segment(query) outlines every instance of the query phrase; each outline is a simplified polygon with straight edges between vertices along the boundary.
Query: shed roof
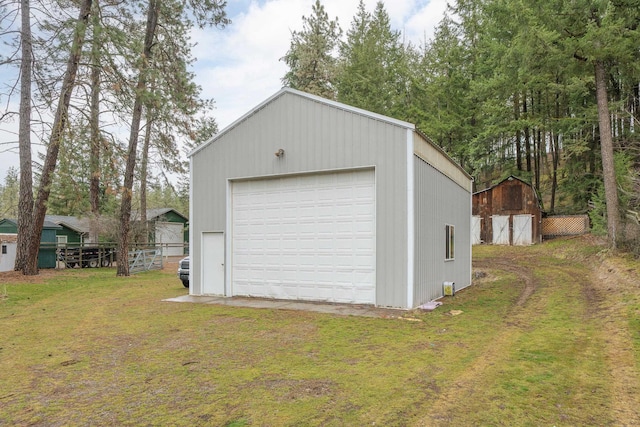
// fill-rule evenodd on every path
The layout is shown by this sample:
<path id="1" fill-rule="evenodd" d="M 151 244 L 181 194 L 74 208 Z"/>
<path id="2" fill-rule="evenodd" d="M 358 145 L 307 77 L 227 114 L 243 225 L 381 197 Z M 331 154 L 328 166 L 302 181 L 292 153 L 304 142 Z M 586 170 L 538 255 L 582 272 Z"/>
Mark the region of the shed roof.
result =
<path id="1" fill-rule="evenodd" d="M 413 130 L 415 130 L 415 125 L 411 123 L 396 119 L 376 113 L 331 100 L 290 88 L 285 87 L 264 101 L 215 135 L 209 140 L 197 147 L 188 154 L 189 157 L 193 156 L 219 138 L 224 135 L 261 110 L 266 106 L 286 94 L 290 94 L 305 98 L 315 102 L 331 106 L 335 108 L 364 116 L 390 124 Z"/>
<path id="2" fill-rule="evenodd" d="M 90 226 L 88 218 L 81 218 L 73 216 L 53 215 L 46 215 L 45 220 L 52 222 L 61 226 L 64 226 L 78 233 L 84 234 L 90 232 Z"/>
<path id="3" fill-rule="evenodd" d="M 45 220 L 43 226 L 44 229 L 60 229 L 63 228 L 59 225 L 46 219 Z M 5 221 L 10 223 L 16 226 L 17 228 L 17 219 L 3 218 L 5 219 L 0 220 L 0 222 Z"/>
<path id="4" fill-rule="evenodd" d="M 153 209 L 147 209 L 146 211 L 147 221 L 155 219 L 164 215 L 170 212 L 174 213 L 188 222 L 188 218 L 176 210 L 172 208 L 155 208 Z M 131 219 L 136 220 L 140 219 L 140 211 L 132 211 L 131 215 Z"/>
<path id="5" fill-rule="evenodd" d="M 492 186 L 482 190 L 480 190 L 472 194 L 477 194 L 491 190 L 496 187 L 500 185 L 506 181 L 510 181 L 515 180 L 519 181 L 524 184 L 533 188 L 533 185 L 530 183 L 513 175 L 511 175 L 506 178 L 493 185 Z M 536 197 L 537 195 L 537 190 L 536 192 Z"/>

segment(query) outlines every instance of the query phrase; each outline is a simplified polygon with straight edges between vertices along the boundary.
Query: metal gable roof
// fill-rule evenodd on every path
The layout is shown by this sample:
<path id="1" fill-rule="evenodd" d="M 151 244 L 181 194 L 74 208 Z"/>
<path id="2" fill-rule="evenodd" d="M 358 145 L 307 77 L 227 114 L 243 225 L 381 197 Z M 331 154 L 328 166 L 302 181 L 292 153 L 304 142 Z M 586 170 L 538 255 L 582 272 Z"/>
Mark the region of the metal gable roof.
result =
<path id="1" fill-rule="evenodd" d="M 205 148 L 252 116 L 277 99 L 286 94 L 290 94 L 333 107 L 342 110 L 357 114 L 397 126 L 412 130 L 415 130 L 415 125 L 407 122 L 355 107 L 290 88 L 285 87 L 264 101 L 215 135 L 209 140 L 197 147 L 188 154 L 188 157 L 192 157 Z"/>
<path id="2" fill-rule="evenodd" d="M 186 221 L 189 219 L 176 210 L 172 208 L 153 208 L 151 209 L 146 210 L 147 221 L 152 220 L 168 213 L 169 212 L 173 212 L 182 218 Z M 140 211 L 131 211 L 131 220 L 140 220 Z"/>
<path id="3" fill-rule="evenodd" d="M 43 229 L 60 229 L 63 228 L 59 225 L 46 219 L 45 220 L 43 224 Z M 14 225 L 17 227 L 17 219 L 3 218 L 5 219 L 0 220 L 1 221 L 5 221 Z"/>
<path id="4" fill-rule="evenodd" d="M 88 219 L 84 218 L 80 218 L 72 216 L 52 215 L 46 215 L 45 220 L 52 222 L 61 226 L 64 226 L 78 233 L 90 233 L 90 227 Z"/>
<path id="5" fill-rule="evenodd" d="M 510 175 L 497 183 L 489 187 L 482 190 L 477 191 L 472 194 L 477 194 L 491 190 L 499 186 L 503 183 L 507 181 L 510 181 L 515 180 L 519 181 L 525 185 L 533 188 L 537 196 L 537 191 L 534 186 L 530 183 L 524 180 L 513 175 Z"/>

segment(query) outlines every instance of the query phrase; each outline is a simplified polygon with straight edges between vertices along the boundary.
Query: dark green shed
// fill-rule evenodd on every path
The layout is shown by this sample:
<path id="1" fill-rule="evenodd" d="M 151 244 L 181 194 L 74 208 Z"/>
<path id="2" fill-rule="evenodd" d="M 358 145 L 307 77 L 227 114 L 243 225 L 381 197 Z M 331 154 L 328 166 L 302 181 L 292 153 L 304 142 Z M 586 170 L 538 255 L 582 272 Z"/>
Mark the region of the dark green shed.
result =
<path id="1" fill-rule="evenodd" d="M 62 229 L 62 227 L 52 222 L 45 220 L 41 236 L 41 245 L 38 257 L 38 268 L 55 268 L 57 259 L 56 252 L 57 239 L 56 236 L 57 231 Z M 0 233 L 17 233 L 17 220 L 4 218 L 6 219 L 0 220 Z"/>
<path id="2" fill-rule="evenodd" d="M 44 219 L 60 226 L 62 228 L 57 231 L 57 243 L 64 245 L 64 244 L 76 246 L 86 243 L 90 243 L 89 239 L 90 229 L 90 224 L 88 218 L 80 218 L 72 216 L 48 215 Z"/>

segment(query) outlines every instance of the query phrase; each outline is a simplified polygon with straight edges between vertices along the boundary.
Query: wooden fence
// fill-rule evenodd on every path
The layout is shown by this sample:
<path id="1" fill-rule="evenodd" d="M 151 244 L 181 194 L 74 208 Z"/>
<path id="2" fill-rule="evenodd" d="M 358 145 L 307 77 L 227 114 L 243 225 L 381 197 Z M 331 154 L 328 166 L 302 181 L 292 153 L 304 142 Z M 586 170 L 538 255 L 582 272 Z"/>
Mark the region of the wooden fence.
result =
<path id="1" fill-rule="evenodd" d="M 589 219 L 588 215 L 558 215 L 542 218 L 542 231 L 543 237 L 551 237 L 564 236 L 579 235 L 588 233 L 590 229 L 589 224 Z"/>
<path id="2" fill-rule="evenodd" d="M 65 244 L 47 243 L 43 243 L 40 248 L 55 252 L 57 260 L 57 268 L 87 268 L 110 267 L 116 264 L 117 260 L 117 243 L 71 243 Z M 167 245 L 156 245 L 150 244 L 138 245 L 134 244 L 130 246 L 129 257 L 130 272 L 132 273 L 152 269 L 161 269 L 163 264 L 163 254 L 166 254 Z"/>

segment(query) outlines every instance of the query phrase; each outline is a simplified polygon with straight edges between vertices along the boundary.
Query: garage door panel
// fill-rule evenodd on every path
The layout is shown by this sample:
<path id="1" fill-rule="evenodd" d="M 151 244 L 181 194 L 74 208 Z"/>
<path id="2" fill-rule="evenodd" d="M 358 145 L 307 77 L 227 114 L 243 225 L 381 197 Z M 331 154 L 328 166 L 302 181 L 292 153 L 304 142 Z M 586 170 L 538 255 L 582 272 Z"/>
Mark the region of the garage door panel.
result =
<path id="1" fill-rule="evenodd" d="M 156 222 L 156 244 L 160 244 L 162 248 L 162 256 L 176 256 L 183 255 L 184 251 L 184 226 L 182 223 L 162 222 Z"/>
<path id="2" fill-rule="evenodd" d="M 233 184 L 232 193 L 233 210 L 232 215 L 233 238 L 232 279 L 233 294 L 293 299 L 322 300 L 341 302 L 375 303 L 375 192 L 373 170 L 322 175 L 292 177 L 273 180 L 252 181 Z"/>

